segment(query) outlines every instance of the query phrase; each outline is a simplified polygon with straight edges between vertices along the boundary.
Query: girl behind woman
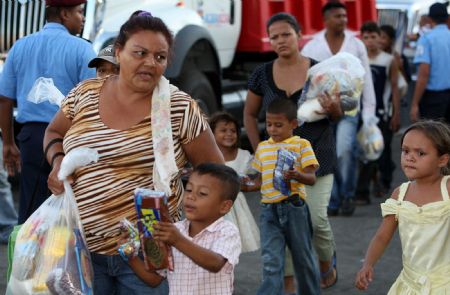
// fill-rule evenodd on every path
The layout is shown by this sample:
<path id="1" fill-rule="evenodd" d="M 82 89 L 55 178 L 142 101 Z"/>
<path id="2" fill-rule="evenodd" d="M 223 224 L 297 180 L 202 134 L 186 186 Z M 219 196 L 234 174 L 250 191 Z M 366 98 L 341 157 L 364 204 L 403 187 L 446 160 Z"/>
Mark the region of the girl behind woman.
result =
<path id="1" fill-rule="evenodd" d="M 252 155 L 247 151 L 239 148 L 239 144 L 240 130 L 238 122 L 234 117 L 229 114 L 224 112 L 220 112 L 213 115 L 209 120 L 211 129 L 214 135 L 216 142 L 224 157 L 227 165 L 235 170 L 239 175 L 246 174 L 250 163 L 252 159 Z M 225 217 L 234 223 L 238 227 L 240 234 L 243 253 L 258 250 L 260 242 L 259 230 L 242 192 L 240 192 L 237 197 L 231 210 Z"/>
<path id="2" fill-rule="evenodd" d="M 392 197 L 381 205 L 383 221 L 369 246 L 363 266 L 357 275 L 355 284 L 358 289 L 366 290 L 373 277 L 373 267 L 385 250 L 398 226 L 401 240 L 403 255 L 403 269 L 396 281 L 391 288 L 388 294 L 450 294 L 450 201 L 448 193 L 450 186 L 448 180 L 450 172 L 450 127 L 444 123 L 435 121 L 421 121 L 410 126 L 405 132 L 401 141 L 402 150 L 401 159 L 402 170 L 410 181 L 403 184 L 393 192 Z"/>

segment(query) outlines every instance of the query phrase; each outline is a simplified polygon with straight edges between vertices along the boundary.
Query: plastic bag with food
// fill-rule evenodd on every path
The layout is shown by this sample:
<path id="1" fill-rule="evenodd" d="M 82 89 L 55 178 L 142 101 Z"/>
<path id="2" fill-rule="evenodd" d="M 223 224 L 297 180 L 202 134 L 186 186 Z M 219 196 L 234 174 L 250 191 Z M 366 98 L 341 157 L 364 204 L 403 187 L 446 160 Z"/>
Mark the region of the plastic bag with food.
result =
<path id="1" fill-rule="evenodd" d="M 357 140 L 362 152 L 361 158 L 364 162 L 369 161 L 377 160 L 381 155 L 384 149 L 384 141 L 383 136 L 381 131 L 377 125 L 378 120 L 376 117 L 372 117 L 372 118 L 363 124 L 360 129 L 357 135 Z"/>
<path id="2" fill-rule="evenodd" d="M 321 62 L 315 65 L 308 70 L 307 77 L 307 81 L 301 95 L 299 102 L 299 106 L 297 114 L 300 122 L 311 122 L 319 120 L 326 117 L 326 114 L 322 114 L 323 110 L 318 100 L 319 97 L 327 93 L 333 98 L 337 93 L 340 97 L 342 110 L 348 113 L 356 112 L 359 105 L 360 98 L 363 88 L 365 71 L 359 59 L 349 53 L 341 52 L 328 59 Z"/>
<path id="3" fill-rule="evenodd" d="M 6 294 L 11 295 L 46 294 L 71 294 L 86 295 L 93 294 L 93 273 L 90 256 L 86 244 L 78 209 L 71 186 L 66 179 L 78 168 L 98 160 L 98 155 L 95 150 L 87 148 L 78 148 L 70 152 L 64 157 L 58 176 L 63 182 L 65 191 L 61 196 L 52 195 L 33 213 L 21 227 L 17 236 L 14 251 L 11 276 L 8 283 Z"/>

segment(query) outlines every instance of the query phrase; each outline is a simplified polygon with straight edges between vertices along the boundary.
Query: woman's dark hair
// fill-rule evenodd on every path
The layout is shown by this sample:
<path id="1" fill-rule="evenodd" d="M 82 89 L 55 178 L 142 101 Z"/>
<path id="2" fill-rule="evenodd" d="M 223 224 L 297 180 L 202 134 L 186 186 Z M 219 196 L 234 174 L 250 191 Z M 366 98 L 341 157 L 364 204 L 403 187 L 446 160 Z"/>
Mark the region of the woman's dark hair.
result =
<path id="1" fill-rule="evenodd" d="M 338 1 L 335 0 L 333 1 L 330 0 L 329 2 L 325 4 L 322 8 L 322 16 L 324 16 L 330 11 L 336 9 L 342 9 L 346 10 L 346 6 L 342 3 Z"/>
<path id="2" fill-rule="evenodd" d="M 160 18 L 152 16 L 151 13 L 140 10 L 136 10 L 130 17 L 121 27 L 118 35 L 114 43 L 114 48 L 123 48 L 131 35 L 143 30 L 148 30 L 161 33 L 164 35 L 169 47 L 169 53 L 171 56 L 174 41 L 173 36 L 171 32 L 166 25 Z"/>
<path id="3" fill-rule="evenodd" d="M 282 13 L 273 14 L 267 22 L 266 27 L 266 31 L 268 32 L 271 25 L 276 22 L 282 21 L 287 23 L 293 28 L 296 33 L 300 33 L 300 27 L 296 19 L 293 15 L 287 13 L 281 12 Z"/>
<path id="4" fill-rule="evenodd" d="M 233 116 L 230 114 L 226 112 L 217 112 L 212 115 L 209 119 L 209 124 L 213 134 L 219 122 L 232 123 L 235 125 L 237 136 L 236 147 L 240 147 L 240 138 L 241 132 L 238 120 Z"/>
<path id="5" fill-rule="evenodd" d="M 396 31 L 394 27 L 390 25 L 383 25 L 381 26 L 380 27 L 380 31 L 383 32 L 394 42 L 396 38 Z"/>
<path id="6" fill-rule="evenodd" d="M 439 157 L 446 154 L 450 155 L 450 128 L 448 124 L 444 122 L 432 120 L 423 120 L 415 123 L 408 127 L 404 132 L 401 139 L 401 147 L 402 145 L 406 134 L 413 130 L 417 130 L 421 132 L 428 138 L 432 141 L 434 145 L 437 150 Z M 441 174 L 446 175 L 450 175 L 450 159 L 446 166 L 441 168 Z"/>

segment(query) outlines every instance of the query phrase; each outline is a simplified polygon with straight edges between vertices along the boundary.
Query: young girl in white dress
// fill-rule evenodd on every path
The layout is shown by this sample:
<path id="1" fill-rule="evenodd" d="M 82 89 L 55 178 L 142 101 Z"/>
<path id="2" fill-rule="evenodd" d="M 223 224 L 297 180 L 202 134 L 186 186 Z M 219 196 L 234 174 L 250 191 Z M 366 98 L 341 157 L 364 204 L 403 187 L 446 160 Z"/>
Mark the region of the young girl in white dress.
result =
<path id="1" fill-rule="evenodd" d="M 388 295 L 399 294 L 405 295 L 422 294 L 433 295 L 450 294 L 450 202 L 448 193 L 450 186 L 449 182 L 450 132 L 449 126 L 444 123 L 435 121 L 421 121 L 410 126 L 405 132 L 402 139 L 401 167 L 407 177 L 410 181 L 403 184 L 393 192 L 391 198 L 381 205 L 383 221 L 369 246 L 363 266 L 357 275 L 355 284 L 358 289 L 366 290 L 373 277 L 373 267 L 384 251 L 398 226 L 401 240 L 403 256 L 403 270 L 389 291 Z"/>
<path id="2" fill-rule="evenodd" d="M 252 155 L 247 151 L 239 148 L 239 142 L 240 130 L 238 122 L 234 117 L 229 114 L 224 112 L 214 114 L 210 119 L 209 122 L 217 144 L 223 155 L 227 165 L 235 170 L 238 174 L 245 175 L 252 159 Z M 257 250 L 260 245 L 260 236 L 258 228 L 245 198 L 244 194 L 240 192 L 237 197 L 231 210 L 225 217 L 234 223 L 239 229 L 241 240 L 243 253 Z"/>

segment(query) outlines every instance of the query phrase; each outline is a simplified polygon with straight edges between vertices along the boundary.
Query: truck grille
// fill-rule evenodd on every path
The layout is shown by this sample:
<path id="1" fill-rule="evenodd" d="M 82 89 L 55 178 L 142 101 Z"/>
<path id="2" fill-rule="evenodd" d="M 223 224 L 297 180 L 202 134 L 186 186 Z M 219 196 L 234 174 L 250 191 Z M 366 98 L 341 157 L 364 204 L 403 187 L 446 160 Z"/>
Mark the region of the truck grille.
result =
<path id="1" fill-rule="evenodd" d="M 4 56 L 12 46 L 16 40 L 24 36 L 38 31 L 43 27 L 45 19 L 45 0 L 1 0 L 0 5 L 0 54 Z"/>

